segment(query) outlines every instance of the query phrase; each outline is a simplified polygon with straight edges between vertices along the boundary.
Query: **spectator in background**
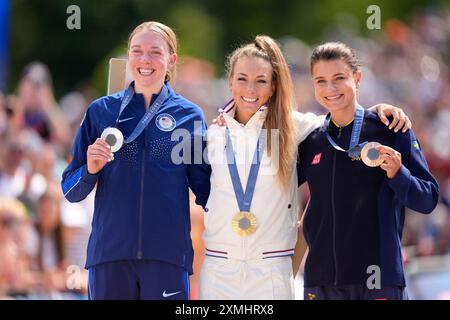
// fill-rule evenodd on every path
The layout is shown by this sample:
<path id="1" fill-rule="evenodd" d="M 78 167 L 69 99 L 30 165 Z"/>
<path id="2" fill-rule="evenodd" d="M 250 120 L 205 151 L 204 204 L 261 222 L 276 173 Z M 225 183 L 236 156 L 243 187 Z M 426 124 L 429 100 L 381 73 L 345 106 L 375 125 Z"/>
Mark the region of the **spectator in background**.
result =
<path id="1" fill-rule="evenodd" d="M 46 294 L 65 290 L 65 271 L 67 267 L 66 259 L 64 229 L 61 219 L 61 211 L 60 207 L 61 197 L 59 190 L 56 186 L 51 188 L 39 198 L 37 205 L 37 211 L 34 231 L 29 246 L 31 257 L 31 267 L 34 272 L 36 287 L 39 292 Z"/>
<path id="2" fill-rule="evenodd" d="M 32 62 L 24 68 L 18 88 L 18 96 L 19 102 L 22 106 L 24 113 L 24 126 L 35 129 L 45 141 L 61 144 L 70 144 L 71 138 L 68 122 L 65 117 L 60 108 L 56 102 L 53 92 L 52 78 L 49 70 L 46 65 L 40 62 Z"/>
<path id="3" fill-rule="evenodd" d="M 75 135 L 82 121 L 88 105 L 88 102 L 85 97 L 81 92 L 76 91 L 72 91 L 64 95 L 61 99 L 59 103 L 62 111 L 67 120 L 70 127 L 70 131 L 71 137 Z M 70 148 L 67 152 L 70 153 Z"/>
<path id="4" fill-rule="evenodd" d="M 21 105 L 18 101 L 16 97 L 12 95 L 4 96 L 0 94 L 0 136 L 1 138 L 0 143 L 3 144 L 7 139 L 7 135 L 13 135 L 20 132 L 23 128 L 23 110 L 21 109 Z"/>
<path id="5" fill-rule="evenodd" d="M 1 91 L 0 94 L 0 141 L 2 141 L 2 139 L 7 130 L 8 126 L 8 107 L 6 99 L 6 98 Z"/>
<path id="6" fill-rule="evenodd" d="M 25 158 L 25 146 L 20 142 L 19 137 L 16 136 L 12 137 L 8 137 L 2 141 L 2 148 L 0 148 L 0 196 L 20 197 L 24 192 L 26 188 L 27 175 L 27 171 L 22 164 Z"/>
<path id="7" fill-rule="evenodd" d="M 61 217 L 64 228 L 65 256 L 69 269 L 67 269 L 67 274 L 71 274 L 72 270 L 76 270 L 78 279 L 76 283 L 71 285 L 70 289 L 74 290 L 73 293 L 76 294 L 76 298 L 87 298 L 88 290 L 88 272 L 83 267 L 86 260 L 86 250 L 91 230 L 90 222 L 91 224 L 94 202 L 94 193 L 92 193 L 84 200 L 77 203 L 71 203 L 64 199 L 62 200 L 61 209 Z"/>
<path id="8" fill-rule="evenodd" d="M 0 197 L 0 298 L 10 297 L 14 297 L 18 295 L 26 295 L 29 289 L 30 281 L 31 280 L 27 262 L 23 254 L 24 244 L 27 230 L 26 226 L 27 218 L 24 205 L 19 201 L 10 197 Z"/>

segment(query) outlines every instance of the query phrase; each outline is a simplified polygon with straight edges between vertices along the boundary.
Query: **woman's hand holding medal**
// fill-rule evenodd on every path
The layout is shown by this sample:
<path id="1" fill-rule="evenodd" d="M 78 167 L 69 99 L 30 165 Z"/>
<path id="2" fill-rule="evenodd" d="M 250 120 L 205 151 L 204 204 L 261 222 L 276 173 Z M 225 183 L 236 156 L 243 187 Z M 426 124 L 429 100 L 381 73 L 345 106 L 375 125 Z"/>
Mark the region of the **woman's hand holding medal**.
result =
<path id="1" fill-rule="evenodd" d="M 380 166 L 381 169 L 385 170 L 389 179 L 393 179 L 396 175 L 400 169 L 402 165 L 401 153 L 400 153 L 393 149 L 389 147 L 382 145 L 377 147 L 376 148 L 379 153 L 380 153 L 380 157 L 383 159 L 383 163 Z"/>
<path id="2" fill-rule="evenodd" d="M 88 173 L 92 174 L 96 174 L 110 161 L 114 160 L 114 156 L 111 150 L 110 146 L 104 139 L 98 138 L 94 143 L 88 147 L 87 152 L 87 167 Z"/>
<path id="3" fill-rule="evenodd" d="M 384 170 L 385 170 L 389 179 L 394 179 L 402 164 L 401 154 L 395 150 L 387 146 L 379 144 L 378 142 L 371 142 L 364 145 L 361 152 L 361 159 L 367 166 L 374 167 L 379 167 Z"/>

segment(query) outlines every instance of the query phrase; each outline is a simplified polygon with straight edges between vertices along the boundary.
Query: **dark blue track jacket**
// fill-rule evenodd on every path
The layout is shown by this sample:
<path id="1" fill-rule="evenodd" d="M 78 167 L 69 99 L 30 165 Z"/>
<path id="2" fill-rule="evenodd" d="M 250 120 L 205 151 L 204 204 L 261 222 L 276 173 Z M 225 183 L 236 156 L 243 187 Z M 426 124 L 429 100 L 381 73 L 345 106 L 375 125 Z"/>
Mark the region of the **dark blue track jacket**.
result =
<path id="1" fill-rule="evenodd" d="M 365 285 L 372 272 L 369 266 L 379 266 L 381 273 L 381 283 L 385 286 L 405 286 L 404 271 L 401 248 L 401 239 L 406 207 L 422 213 L 429 213 L 437 206 L 438 196 L 438 185 L 429 170 L 418 141 L 412 129 L 402 134 L 390 130 L 381 122 L 376 114 L 366 110 L 360 137 L 360 141 L 375 141 L 392 148 L 402 154 L 402 166 L 394 179 L 388 179 L 384 170 L 367 166 L 360 160 L 352 160 L 346 153 L 335 150 L 327 140 L 324 127 L 319 128 L 310 134 L 306 140 L 299 145 L 299 161 L 297 167 L 299 185 L 307 180 L 311 194 L 311 200 L 304 219 L 304 233 L 309 249 L 305 267 L 305 287 L 326 286 Z M 330 121 L 329 131 L 331 136 L 341 148 L 348 150 L 353 123 L 340 129 Z"/>
<path id="2" fill-rule="evenodd" d="M 92 175 L 87 172 L 87 148 L 99 138 L 104 129 L 114 125 L 126 90 L 96 100 L 90 105 L 75 138 L 72 154 L 73 158 L 63 174 L 62 187 L 65 197 L 72 202 L 81 201 L 91 192 L 96 184 L 95 207 L 92 224 L 92 230 L 88 245 L 86 268 L 102 263 L 121 260 L 150 259 L 168 262 L 182 267 L 192 274 L 193 251 L 190 233 L 189 187 L 194 193 L 198 204 L 205 206 L 210 192 L 210 167 L 200 159 L 194 164 L 194 156 L 201 157 L 205 143 L 202 136 L 207 128 L 202 110 L 197 106 L 174 92 L 167 82 L 169 93 L 156 115 L 136 140 L 123 146 L 115 155 L 115 159 L 107 164 L 98 174 Z M 125 138 L 129 136 L 146 111 L 143 95 L 135 93 L 131 101 L 120 117 L 118 126 Z M 171 158 L 174 147 L 179 145 L 180 140 L 192 149 L 191 159 L 179 164 L 174 163 Z M 185 128 L 181 133 L 188 134 L 172 136 L 173 131 Z M 186 152 L 181 147 L 180 155 L 185 156 Z M 154 95 L 152 101 L 158 96 Z"/>

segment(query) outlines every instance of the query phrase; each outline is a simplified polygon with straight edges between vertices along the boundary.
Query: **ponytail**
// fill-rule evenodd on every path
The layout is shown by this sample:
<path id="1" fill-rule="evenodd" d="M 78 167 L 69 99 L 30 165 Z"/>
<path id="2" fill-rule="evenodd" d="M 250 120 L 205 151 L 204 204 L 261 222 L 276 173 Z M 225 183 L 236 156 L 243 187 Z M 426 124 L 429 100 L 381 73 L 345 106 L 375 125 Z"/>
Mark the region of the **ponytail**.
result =
<path id="1" fill-rule="evenodd" d="M 287 189 L 291 172 L 293 169 L 295 150 L 294 146 L 295 142 L 295 129 L 293 119 L 294 98 L 292 81 L 287 63 L 278 44 L 271 37 L 264 35 L 258 35 L 252 43 L 242 46 L 234 51 L 228 58 L 227 69 L 229 78 L 233 75 L 234 67 L 237 61 L 243 57 L 258 57 L 268 61 L 271 65 L 273 70 L 272 75 L 272 80 L 275 91 L 268 103 L 268 111 L 264 126 L 267 130 L 267 147 L 268 155 L 271 156 L 272 148 L 271 138 L 273 129 L 279 129 L 279 158 L 278 179 L 284 188 Z"/>

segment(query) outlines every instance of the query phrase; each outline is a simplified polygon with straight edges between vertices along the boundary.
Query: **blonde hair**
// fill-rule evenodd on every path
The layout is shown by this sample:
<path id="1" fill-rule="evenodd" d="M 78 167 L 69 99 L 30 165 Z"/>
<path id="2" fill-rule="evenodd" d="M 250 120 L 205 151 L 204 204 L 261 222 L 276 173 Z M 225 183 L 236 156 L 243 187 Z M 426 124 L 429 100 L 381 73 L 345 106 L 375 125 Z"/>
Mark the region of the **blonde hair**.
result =
<path id="1" fill-rule="evenodd" d="M 161 35 L 166 42 L 169 48 L 169 54 L 177 54 L 177 39 L 175 34 L 173 30 L 169 27 L 161 23 L 153 21 L 149 21 L 141 24 L 136 27 L 131 33 L 128 39 L 128 51 L 130 48 L 131 40 L 138 32 L 143 31 L 152 31 L 157 33 Z M 176 67 L 174 64 L 167 72 L 165 79 L 165 81 L 170 81 L 175 79 L 176 73 Z"/>
<path id="2" fill-rule="evenodd" d="M 269 62 L 273 68 L 272 79 L 274 89 L 274 93 L 268 103 L 268 111 L 264 126 L 267 130 L 267 150 L 270 157 L 272 147 L 271 142 L 272 129 L 279 129 L 279 162 L 278 179 L 282 186 L 287 189 L 290 175 L 294 161 L 295 148 L 292 147 L 295 143 L 295 128 L 293 120 L 293 116 L 294 98 L 292 81 L 287 63 L 278 44 L 271 37 L 264 35 L 258 35 L 253 42 L 242 46 L 237 49 L 229 55 L 227 65 L 228 76 L 232 77 L 235 65 L 238 60 L 243 57 L 256 57 L 261 58 Z"/>
<path id="3" fill-rule="evenodd" d="M 11 197 L 0 197 L 0 217 L 8 216 L 8 215 L 18 219 L 21 221 L 23 221 L 27 219 L 27 215 L 25 205 L 20 201 L 15 198 Z"/>

